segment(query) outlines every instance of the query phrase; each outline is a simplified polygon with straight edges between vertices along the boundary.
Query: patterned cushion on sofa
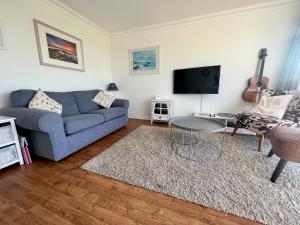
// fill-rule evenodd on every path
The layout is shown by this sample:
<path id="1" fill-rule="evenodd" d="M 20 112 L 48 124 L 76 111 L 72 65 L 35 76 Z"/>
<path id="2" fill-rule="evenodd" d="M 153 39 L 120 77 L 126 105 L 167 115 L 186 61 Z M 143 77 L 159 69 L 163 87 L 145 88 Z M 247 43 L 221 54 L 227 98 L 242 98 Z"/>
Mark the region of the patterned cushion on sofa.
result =
<path id="1" fill-rule="evenodd" d="M 298 123 L 294 123 L 293 121 L 282 119 L 280 119 L 273 117 L 263 115 L 254 113 L 241 113 L 236 115 L 236 123 L 239 128 L 244 128 L 259 134 L 263 134 L 269 131 L 273 128 L 278 125 L 292 127 L 296 127 Z"/>
<path id="2" fill-rule="evenodd" d="M 53 99 L 51 98 L 40 89 L 39 89 L 31 100 L 28 105 L 28 108 L 32 108 L 44 110 L 55 112 L 59 114 L 63 114 L 62 113 L 63 108 L 62 105 Z"/>
<path id="3" fill-rule="evenodd" d="M 115 97 L 111 95 L 108 94 L 102 90 L 100 90 L 96 96 L 92 99 L 93 102 L 105 108 L 110 108 L 115 99 Z"/>

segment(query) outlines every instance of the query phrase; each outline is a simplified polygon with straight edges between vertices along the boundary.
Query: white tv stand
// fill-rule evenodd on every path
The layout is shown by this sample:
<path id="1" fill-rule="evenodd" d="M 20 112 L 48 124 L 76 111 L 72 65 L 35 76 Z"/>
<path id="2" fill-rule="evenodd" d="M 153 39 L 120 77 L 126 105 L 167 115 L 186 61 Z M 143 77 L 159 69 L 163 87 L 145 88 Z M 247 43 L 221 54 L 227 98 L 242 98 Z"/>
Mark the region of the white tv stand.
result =
<path id="1" fill-rule="evenodd" d="M 210 115 L 210 113 L 204 113 L 198 112 L 194 112 L 194 116 L 197 117 L 205 118 L 209 119 L 213 119 L 220 120 L 224 122 L 225 126 L 227 126 L 227 122 L 229 121 L 233 121 L 234 119 L 234 117 L 224 116 L 219 116 L 216 114 L 213 116 Z"/>
<path id="2" fill-rule="evenodd" d="M 208 113 L 194 112 L 194 116 L 197 117 L 205 118 L 209 119 L 213 119 L 218 120 L 224 122 L 224 123 L 226 127 L 226 132 L 232 132 L 234 128 L 230 127 L 227 127 L 227 123 L 228 121 L 233 122 L 235 118 L 236 117 L 226 116 L 218 116 L 217 112 L 214 117 L 209 115 L 211 113 Z M 250 135 L 254 135 L 256 134 L 252 132 L 245 129 L 239 129 L 237 133 Z"/>

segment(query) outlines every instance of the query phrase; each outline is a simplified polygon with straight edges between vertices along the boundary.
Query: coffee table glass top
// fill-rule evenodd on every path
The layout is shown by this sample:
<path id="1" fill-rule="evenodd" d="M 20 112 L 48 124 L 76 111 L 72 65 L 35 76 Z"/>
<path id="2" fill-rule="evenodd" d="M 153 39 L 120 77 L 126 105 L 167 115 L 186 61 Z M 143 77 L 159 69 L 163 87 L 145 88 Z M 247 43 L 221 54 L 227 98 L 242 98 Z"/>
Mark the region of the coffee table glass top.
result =
<path id="1" fill-rule="evenodd" d="M 190 131 L 201 132 L 216 132 L 224 130 L 225 126 L 224 122 L 212 119 L 188 116 L 183 116 L 185 117 L 172 117 L 169 122 L 171 126 Z"/>

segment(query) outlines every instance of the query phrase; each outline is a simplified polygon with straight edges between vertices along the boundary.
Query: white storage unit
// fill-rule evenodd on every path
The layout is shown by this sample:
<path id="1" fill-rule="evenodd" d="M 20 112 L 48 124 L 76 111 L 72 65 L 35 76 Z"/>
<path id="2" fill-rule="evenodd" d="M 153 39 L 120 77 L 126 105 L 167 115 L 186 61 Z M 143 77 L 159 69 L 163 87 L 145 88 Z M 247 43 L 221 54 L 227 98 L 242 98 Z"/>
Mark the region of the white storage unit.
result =
<path id="1" fill-rule="evenodd" d="M 151 101 L 151 123 L 152 125 L 153 121 L 162 122 L 168 122 L 172 114 L 172 104 L 171 100 L 165 99 L 156 99 Z"/>
<path id="2" fill-rule="evenodd" d="M 21 165 L 24 163 L 20 147 L 17 133 L 14 120 L 15 120 L 15 118 L 0 116 L 0 169 L 1 169 L 13 164 L 18 163 Z"/>

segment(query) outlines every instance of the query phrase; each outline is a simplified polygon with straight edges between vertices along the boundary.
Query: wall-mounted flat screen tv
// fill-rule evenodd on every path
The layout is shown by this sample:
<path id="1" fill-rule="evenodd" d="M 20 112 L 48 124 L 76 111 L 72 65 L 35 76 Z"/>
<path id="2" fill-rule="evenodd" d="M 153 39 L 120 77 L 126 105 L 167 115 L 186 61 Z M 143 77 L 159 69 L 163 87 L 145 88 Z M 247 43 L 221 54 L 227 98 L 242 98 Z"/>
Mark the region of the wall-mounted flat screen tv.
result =
<path id="1" fill-rule="evenodd" d="M 221 67 L 219 64 L 214 66 L 200 67 L 194 68 L 182 69 L 174 70 L 174 78 L 173 85 L 174 83 L 173 90 L 174 94 L 218 94 L 219 90 L 220 73 Z"/>

